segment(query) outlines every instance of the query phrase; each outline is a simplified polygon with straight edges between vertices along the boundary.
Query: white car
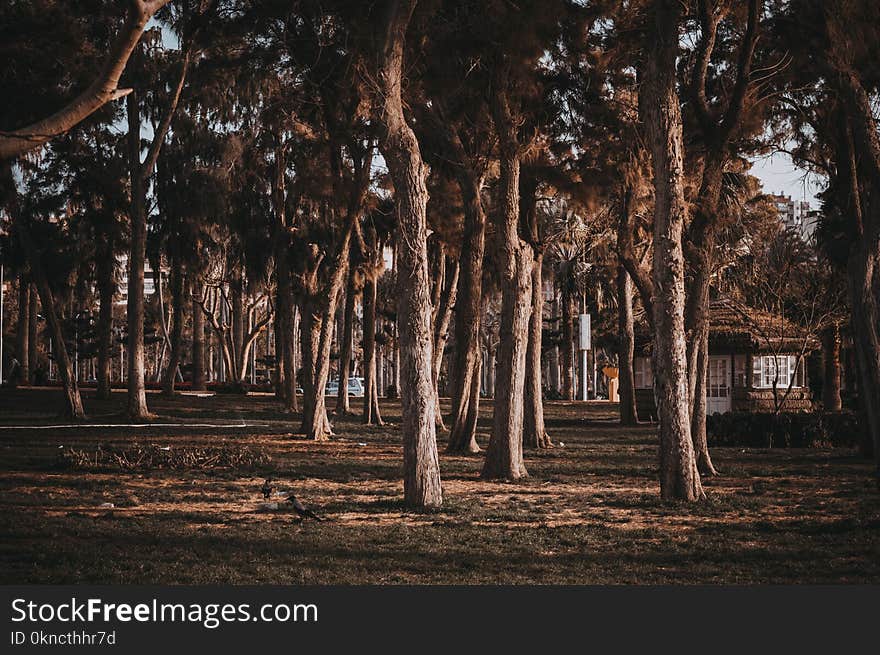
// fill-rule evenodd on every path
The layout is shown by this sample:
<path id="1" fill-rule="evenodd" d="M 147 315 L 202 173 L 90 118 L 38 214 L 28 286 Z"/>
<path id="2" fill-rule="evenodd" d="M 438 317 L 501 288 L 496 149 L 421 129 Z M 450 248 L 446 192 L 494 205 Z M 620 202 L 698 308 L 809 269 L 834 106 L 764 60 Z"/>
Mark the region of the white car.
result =
<path id="1" fill-rule="evenodd" d="M 355 377 L 350 377 L 348 380 L 348 392 L 350 397 L 364 397 L 364 391 L 363 378 Z M 330 380 L 325 387 L 325 395 L 330 396 L 337 396 L 339 392 L 339 380 Z"/>

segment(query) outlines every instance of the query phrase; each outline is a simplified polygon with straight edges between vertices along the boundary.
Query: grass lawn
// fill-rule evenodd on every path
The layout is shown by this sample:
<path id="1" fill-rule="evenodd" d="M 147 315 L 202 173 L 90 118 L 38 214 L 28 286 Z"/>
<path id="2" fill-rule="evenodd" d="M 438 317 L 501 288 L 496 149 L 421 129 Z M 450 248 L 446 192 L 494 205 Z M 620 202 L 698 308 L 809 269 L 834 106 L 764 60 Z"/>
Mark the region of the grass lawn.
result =
<path id="1" fill-rule="evenodd" d="M 59 390 L 0 390 L 0 579 L 0 583 L 231 583 L 235 584 L 366 583 L 837 583 L 880 582 L 880 505 L 870 463 L 848 450 L 715 448 L 712 455 L 723 476 L 704 481 L 709 500 L 692 506 L 661 503 L 656 472 L 656 435 L 651 425 L 627 430 L 616 425 L 616 407 L 607 404 L 547 403 L 547 425 L 556 448 L 525 454 L 530 478 L 518 484 L 479 481 L 482 456 L 440 455 L 445 504 L 439 512 L 413 513 L 402 508 L 402 453 L 397 403 L 383 403 L 384 416 L 392 425 L 381 428 L 360 426 L 358 416 L 335 420 L 336 438 L 326 443 L 310 443 L 294 434 L 299 421 L 281 413 L 271 396 L 148 397 L 161 425 L 130 428 L 98 426 L 122 422 L 123 393 L 101 404 L 86 390 L 83 401 L 94 427 L 33 429 L 12 426 L 58 424 Z M 100 444 L 129 449 L 134 443 L 179 449 L 221 445 L 267 455 L 269 461 L 249 468 L 124 469 L 106 465 L 76 469 L 60 460 L 65 447 L 93 451 Z M 291 491 L 331 521 L 296 523 L 288 509 L 260 512 L 262 479 L 271 473 L 279 489 Z M 484 401 L 479 440 L 485 448 L 492 406 Z"/>

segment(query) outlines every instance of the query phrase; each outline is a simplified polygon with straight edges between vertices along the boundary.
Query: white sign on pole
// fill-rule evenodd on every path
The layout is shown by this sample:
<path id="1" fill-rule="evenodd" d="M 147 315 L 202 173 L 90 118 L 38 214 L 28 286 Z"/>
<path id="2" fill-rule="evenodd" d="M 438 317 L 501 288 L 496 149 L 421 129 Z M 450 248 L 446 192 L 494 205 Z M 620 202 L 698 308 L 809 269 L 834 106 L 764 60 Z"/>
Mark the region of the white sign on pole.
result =
<path id="1" fill-rule="evenodd" d="M 579 314 L 579 350 L 584 351 L 591 349 L 591 319 L 590 314 Z"/>

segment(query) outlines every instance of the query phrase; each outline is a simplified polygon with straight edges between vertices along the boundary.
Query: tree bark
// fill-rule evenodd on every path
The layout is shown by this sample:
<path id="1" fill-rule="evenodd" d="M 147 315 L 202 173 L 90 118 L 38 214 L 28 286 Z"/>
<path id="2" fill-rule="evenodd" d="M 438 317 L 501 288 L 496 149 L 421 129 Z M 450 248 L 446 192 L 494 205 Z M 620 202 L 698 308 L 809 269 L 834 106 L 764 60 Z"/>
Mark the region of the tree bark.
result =
<path id="1" fill-rule="evenodd" d="M 33 240 L 26 222 L 26 218 L 22 216 L 19 204 L 19 196 L 11 165 L 8 161 L 0 163 L 0 171 L 4 184 L 8 190 L 7 210 L 14 219 L 13 226 L 27 261 L 32 280 L 40 299 L 40 303 L 49 326 L 51 339 L 54 345 L 53 353 L 62 382 L 65 398 L 65 415 L 72 420 L 84 420 L 85 416 L 77 382 L 73 373 L 73 368 L 66 348 L 63 329 L 56 310 L 56 303 L 43 265 L 42 256 Z"/>
<path id="2" fill-rule="evenodd" d="M 562 317 L 562 376 L 562 395 L 565 400 L 571 401 L 575 400 L 574 347 L 574 323 L 573 300 L 570 292 L 563 288 L 561 293 Z"/>
<path id="3" fill-rule="evenodd" d="M 660 425 L 660 477 L 661 497 L 665 500 L 698 500 L 704 497 L 690 433 L 689 396 L 684 317 L 684 260 L 682 248 L 682 233 L 686 211 L 684 191 L 682 128 L 679 100 L 676 88 L 676 61 L 678 49 L 681 6 L 678 0 L 655 0 L 649 13 L 648 42 L 644 58 L 640 104 L 652 156 L 655 194 L 653 283 L 655 291 L 654 308 L 654 391 Z"/>
<path id="4" fill-rule="evenodd" d="M 822 337 L 823 363 L 824 371 L 822 389 L 823 406 L 826 411 L 838 411 L 842 410 L 841 389 L 840 343 L 840 333 L 839 326 L 836 322 L 824 330 Z"/>
<path id="5" fill-rule="evenodd" d="M 356 272 L 350 261 L 345 294 L 345 303 L 343 315 L 343 326 L 341 342 L 339 349 L 339 386 L 335 414 L 340 415 L 347 415 L 351 413 L 348 386 L 353 346 L 353 330 L 354 312 L 357 292 L 355 284 Z"/>
<path id="6" fill-rule="evenodd" d="M 97 397 L 104 400 L 109 400 L 111 396 L 111 366 L 113 342 L 113 304 L 116 291 L 115 268 L 116 260 L 109 243 L 102 242 L 99 244 L 98 257 L 96 262 L 97 274 L 97 284 L 100 303 L 97 328 L 98 348 Z"/>
<path id="7" fill-rule="evenodd" d="M 848 54 L 845 45 L 847 41 L 833 11 L 827 7 L 825 19 L 832 46 L 839 46 L 843 51 L 829 50 L 826 54 L 837 73 L 837 82 L 849 119 L 846 129 L 845 157 L 847 161 L 838 162 L 838 168 L 847 173 L 851 188 L 850 196 L 857 237 L 851 245 L 847 263 L 848 286 L 854 346 L 859 377 L 859 399 L 866 422 L 868 441 L 863 450 L 873 449 L 877 482 L 880 487 L 880 326 L 880 302 L 877 281 L 880 276 L 880 203 L 877 199 L 880 194 L 880 136 L 872 102 L 857 73 L 845 58 Z M 868 187 L 868 193 L 862 193 L 862 186 Z"/>
<path id="8" fill-rule="evenodd" d="M 323 399 L 323 388 L 316 394 L 317 362 L 321 329 L 322 315 L 311 299 L 304 299 L 301 309 L 301 329 L 300 333 L 303 375 L 303 413 L 301 431 L 311 438 L 317 440 L 326 440 L 330 432 Z"/>
<path id="9" fill-rule="evenodd" d="M 144 342 L 144 268 L 146 252 L 146 236 L 147 232 L 145 199 L 146 187 L 140 159 L 141 141 L 140 133 L 141 127 L 138 95 L 133 92 L 127 98 L 129 159 L 130 171 L 130 249 L 128 263 L 127 313 L 128 343 L 128 390 L 127 413 L 131 420 L 140 420 L 152 417 L 147 406 L 145 387 Z"/>
<path id="10" fill-rule="evenodd" d="M 24 385 L 29 384 L 30 376 L 30 371 L 28 358 L 30 331 L 30 284 L 26 272 L 20 272 L 18 283 L 19 296 L 18 301 L 18 317 L 16 329 L 16 347 L 19 362 L 19 366 L 16 383 Z"/>
<path id="11" fill-rule="evenodd" d="M 192 275 L 191 290 L 192 301 L 191 305 L 192 319 L 192 391 L 202 391 L 206 389 L 205 363 L 205 318 L 199 303 L 203 293 L 201 281 L 197 272 Z"/>
<path id="12" fill-rule="evenodd" d="M 494 91 L 493 112 L 497 131 L 501 142 L 501 169 L 499 189 L 501 207 L 497 215 L 500 244 L 500 270 L 502 297 L 498 358 L 493 420 L 493 430 L 487 449 L 481 476 L 486 479 L 520 479 L 528 476 L 523 459 L 523 405 L 526 359 L 529 337 L 529 320 L 532 302 L 532 278 L 533 250 L 519 235 L 520 209 L 520 154 L 515 132 L 516 125 L 506 92 L 507 76 L 502 73 Z"/>
<path id="13" fill-rule="evenodd" d="M 540 449 L 552 447 L 552 443 L 546 431 L 543 408 L 542 381 L 543 306 L 544 302 L 542 278 L 543 253 L 539 250 L 535 253 L 532 269 L 531 306 L 526 362 L 524 431 L 523 439 L 526 446 Z"/>
<path id="14" fill-rule="evenodd" d="M 274 210 L 276 215 L 275 234 L 276 309 L 277 313 L 275 341 L 276 366 L 279 373 L 280 393 L 286 411 L 293 413 L 298 411 L 295 355 L 296 341 L 294 326 L 295 318 L 295 308 L 290 260 L 290 240 L 287 213 L 286 159 L 283 138 L 279 132 L 275 133 L 275 166 L 272 190 Z"/>
<path id="15" fill-rule="evenodd" d="M 709 345 L 709 326 L 707 320 L 696 334 L 692 335 L 690 339 L 698 339 L 694 378 L 695 382 L 691 396 L 691 434 L 698 470 L 702 476 L 713 476 L 718 475 L 710 456 L 707 438 L 707 403 L 708 381 Z"/>
<path id="16" fill-rule="evenodd" d="M 378 404 L 378 393 L 376 355 L 376 317 L 377 289 L 376 278 L 371 270 L 366 277 L 363 293 L 363 362 L 364 384 L 363 417 L 362 422 L 368 424 L 383 425 Z"/>
<path id="17" fill-rule="evenodd" d="M 130 243 L 127 316 L 128 326 L 128 393 L 127 414 L 131 420 L 142 420 L 154 417 L 147 408 L 144 380 L 144 264 L 146 249 L 146 230 L 147 226 L 146 197 L 148 181 L 155 167 L 161 149 L 179 104 L 192 56 L 192 42 L 184 46 L 181 67 L 167 107 L 155 131 L 144 162 L 140 161 L 141 139 L 141 126 L 139 100 L 136 92 L 129 92 L 126 103 L 128 126 L 128 140 L 130 184 Z M 163 5 L 162 0 L 154 0 L 150 4 Z M 141 0 L 137 0 L 140 5 L 146 4 Z"/>
<path id="18" fill-rule="evenodd" d="M 290 269 L 286 249 L 279 249 L 276 255 L 276 295 L 277 327 L 275 336 L 276 348 L 276 365 L 281 367 L 281 396 L 283 400 L 285 410 L 292 413 L 298 411 L 296 391 L 296 364 L 295 360 L 294 307 L 293 293 L 290 275 Z"/>
<path id="19" fill-rule="evenodd" d="M 690 401 L 691 435 L 699 472 L 705 476 L 717 475 L 708 450 L 706 421 L 707 415 L 707 399 L 710 317 L 709 313 L 710 287 L 716 238 L 716 224 L 722 190 L 723 170 L 723 161 L 719 153 L 713 153 L 705 162 L 699 194 L 699 200 L 696 205 L 694 218 L 690 224 L 686 241 L 688 267 L 691 272 L 685 308 L 685 324 L 687 344 L 688 382 Z"/>
<path id="20" fill-rule="evenodd" d="M 872 241 L 862 241 L 853 245 L 848 262 L 848 284 L 856 361 L 859 377 L 859 400 L 865 417 L 869 441 L 867 446 L 872 447 L 877 467 L 875 474 L 880 485 L 880 312 L 874 287 L 874 278 L 880 268 L 880 238 L 875 237 Z"/>
<path id="21" fill-rule="evenodd" d="M 485 237 L 486 218 L 480 196 L 482 181 L 470 175 L 460 179 L 459 184 L 464 202 L 464 228 L 463 232 L 454 326 L 455 346 L 451 367 L 454 371 L 452 395 L 452 408 L 451 425 L 447 448 L 448 452 L 476 453 L 480 451 L 476 441 L 476 430 L 479 413 L 479 395 L 481 359 L 480 334 L 482 299 L 482 278 Z"/>
<path id="22" fill-rule="evenodd" d="M 526 359 L 525 403 L 524 412 L 524 444 L 534 448 L 551 448 L 552 443 L 546 431 L 543 407 L 543 388 L 542 379 L 544 368 L 542 364 L 544 308 L 543 273 L 544 246 L 540 218 L 537 207 L 538 178 L 533 173 L 522 177 L 519 185 L 520 207 L 520 221 L 527 233 L 533 256 L 532 270 L 531 301 Z"/>
<path id="23" fill-rule="evenodd" d="M 304 378 L 308 378 L 304 386 L 303 419 L 301 431 L 311 440 L 320 441 L 328 440 L 332 433 L 331 425 L 327 416 L 325 391 L 329 375 L 330 350 L 332 343 L 333 319 L 341 286 L 347 271 L 347 258 L 342 258 L 323 297 L 312 296 L 303 306 L 302 317 L 302 337 Z M 344 239 L 345 243 L 344 247 L 347 251 L 351 233 L 349 228 Z"/>
<path id="24" fill-rule="evenodd" d="M 245 339 L 246 325 L 244 301 L 244 280 L 238 275 L 230 284 L 231 316 L 231 339 L 230 348 L 235 368 L 229 372 L 234 376 L 236 384 L 243 385 L 245 381 L 247 354 L 245 350 Z"/>
<path id="25" fill-rule="evenodd" d="M 32 284 L 30 290 L 29 297 L 29 321 L 28 325 L 29 329 L 28 349 L 27 356 L 29 373 L 28 384 L 34 384 L 38 364 L 37 362 L 38 344 L 38 294 L 35 286 Z"/>
<path id="26" fill-rule="evenodd" d="M 170 337 L 171 345 L 169 358 L 162 382 L 163 395 L 173 396 L 175 389 L 175 384 L 181 359 L 181 353 L 183 342 L 184 307 L 185 297 L 184 276 L 181 263 L 176 254 L 176 248 L 172 247 L 171 252 L 171 274 L 172 308 L 173 312 Z"/>
<path id="27" fill-rule="evenodd" d="M 401 90 L 406 32 L 416 4 L 415 0 L 392 0 L 388 9 L 384 46 L 380 54 L 379 75 L 383 105 L 380 112 L 380 138 L 381 148 L 393 180 L 398 217 L 399 250 L 397 260 L 398 300 L 398 331 L 401 364 L 400 379 L 406 383 L 397 389 L 401 398 L 404 447 L 404 496 L 406 504 L 412 507 L 438 507 L 443 504 L 435 428 L 435 397 L 431 378 L 432 344 L 430 286 L 428 278 L 426 209 L 428 194 L 426 185 L 427 169 L 423 162 L 416 136 L 405 120 Z"/>
<path id="28" fill-rule="evenodd" d="M 638 420 L 634 379 L 634 341 L 635 343 L 633 308 L 633 282 L 622 262 L 618 267 L 617 285 L 618 299 L 618 331 L 619 335 L 618 352 L 619 408 L 621 425 L 629 426 L 638 425 Z"/>
<path id="29" fill-rule="evenodd" d="M 687 253 L 691 277 L 685 312 L 692 440 L 700 472 L 705 475 L 716 475 L 708 450 L 706 433 L 709 313 L 709 290 L 716 237 L 716 226 L 721 213 L 720 202 L 725 164 L 729 156 L 731 138 L 739 128 L 750 93 L 752 63 L 760 29 L 760 18 L 763 11 L 763 0 L 747 0 L 747 21 L 737 59 L 735 81 L 727 95 L 728 101 L 722 112 L 713 111 L 709 105 L 708 74 L 717 37 L 721 14 L 708 2 L 699 3 L 700 39 L 688 89 L 690 105 L 694 113 L 705 150 L 702 174 L 693 217 L 688 230 Z"/>
<path id="30" fill-rule="evenodd" d="M 30 272 L 39 295 L 42 308 L 48 322 L 54 347 L 53 352 L 65 395 L 65 417 L 74 420 L 85 420 L 85 416 L 77 381 L 74 375 L 73 366 L 68 354 L 62 326 L 56 310 L 55 299 L 44 270 L 40 254 L 23 219 L 18 214 L 15 227 L 29 265 Z"/>
<path id="31" fill-rule="evenodd" d="M 435 309 L 434 324 L 434 335 L 432 373 L 432 382 L 435 391 L 436 405 L 436 424 L 438 430 L 445 429 L 440 402 L 439 383 L 444 353 L 447 341 L 448 331 L 453 309 L 456 302 L 456 297 L 460 266 L 456 260 L 445 266 L 445 280 Z M 441 252 L 441 257 L 446 257 Z"/>

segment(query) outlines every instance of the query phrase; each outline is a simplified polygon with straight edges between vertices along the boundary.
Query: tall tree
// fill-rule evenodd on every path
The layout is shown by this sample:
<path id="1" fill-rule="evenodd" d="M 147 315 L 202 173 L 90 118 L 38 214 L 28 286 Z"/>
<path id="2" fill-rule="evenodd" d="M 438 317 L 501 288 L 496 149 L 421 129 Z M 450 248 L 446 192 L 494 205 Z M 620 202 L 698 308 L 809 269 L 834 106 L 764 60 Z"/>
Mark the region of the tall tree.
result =
<path id="1" fill-rule="evenodd" d="M 527 238 L 532 250 L 531 306 L 528 333 L 528 342 L 526 358 L 526 375 L 524 401 L 524 432 L 523 441 L 525 445 L 540 449 L 553 447 L 546 430 L 543 411 L 542 360 L 544 313 L 544 292 L 543 265 L 545 249 L 541 219 L 537 205 L 537 197 L 539 182 L 533 167 L 529 167 L 521 178 L 520 187 L 520 202 L 521 222 L 527 230 Z"/>
<path id="2" fill-rule="evenodd" d="M 700 33 L 688 87 L 688 105 L 696 116 L 696 131 L 702 148 L 702 165 L 692 219 L 687 227 L 685 243 L 689 279 L 685 318 L 687 332 L 691 431 L 699 469 L 704 476 L 716 474 L 708 449 L 706 434 L 706 398 L 707 394 L 709 322 L 709 294 L 719 219 L 723 217 L 722 205 L 724 176 L 731 159 L 737 156 L 744 122 L 749 112 L 762 105 L 754 92 L 755 82 L 751 78 L 763 4 L 762 0 L 748 0 L 745 9 L 745 24 L 738 52 L 721 53 L 719 30 L 725 21 L 734 22 L 739 18 L 733 4 L 711 0 L 700 0 L 697 4 Z M 725 53 L 735 58 L 735 66 L 712 66 L 713 62 L 724 61 Z M 715 79 L 730 76 L 727 70 L 734 71 L 732 79 Z M 772 68 L 764 71 L 763 82 Z M 762 123 L 752 120 L 752 126 Z"/>
<path id="3" fill-rule="evenodd" d="M 822 195 L 824 219 L 820 226 L 820 238 L 831 261 L 846 273 L 858 385 L 858 395 L 877 465 L 876 474 L 880 480 L 880 330 L 880 217 L 880 137 L 873 99 L 880 85 L 876 69 L 878 34 L 878 6 L 873 2 L 854 0 L 825 2 L 802 0 L 788 4 L 777 23 L 776 43 L 784 54 L 794 53 L 786 72 L 786 84 L 779 94 L 795 141 L 794 160 L 827 178 L 828 184 Z"/>
<path id="4" fill-rule="evenodd" d="M 77 380 L 74 374 L 74 369 L 65 344 L 66 340 L 61 317 L 58 311 L 58 304 L 48 275 L 49 261 L 57 260 L 60 249 L 59 240 L 52 240 L 52 232 L 58 229 L 57 225 L 46 230 L 49 234 L 46 239 L 46 243 L 40 244 L 34 235 L 38 225 L 28 214 L 30 210 L 24 208 L 11 163 L 7 162 L 0 163 L 0 199 L 13 222 L 13 229 L 27 261 L 48 324 L 53 345 L 53 352 L 64 392 L 65 400 L 64 414 L 69 418 L 75 420 L 83 420 L 85 416 Z"/>
<path id="5" fill-rule="evenodd" d="M 497 227 L 500 237 L 500 265 L 502 293 L 501 331 L 493 422 L 493 429 L 481 475 L 486 478 L 518 479 L 527 476 L 522 454 L 523 438 L 523 399 L 525 388 L 525 373 L 532 295 L 532 273 L 533 257 L 531 247 L 520 235 L 520 165 L 523 151 L 530 143 L 523 144 L 517 129 L 522 120 L 510 97 L 510 91 L 513 84 L 509 62 L 500 62 L 495 80 L 493 115 L 500 142 L 500 207 Z"/>
<path id="6" fill-rule="evenodd" d="M 640 105 L 652 159 L 655 196 L 653 239 L 654 254 L 652 277 L 655 294 L 653 305 L 654 346 L 653 353 L 655 396 L 660 424 L 660 482 L 662 498 L 695 501 L 704 497 L 691 439 L 684 313 L 685 298 L 682 235 L 687 213 L 684 195 L 684 174 L 681 112 L 676 84 L 676 63 L 678 52 L 681 5 L 677 0 L 653 0 L 647 12 L 646 41 L 640 65 L 642 90 Z"/>
<path id="7" fill-rule="evenodd" d="M 404 114 L 402 90 L 407 31 L 417 4 L 415 0 L 390 0 L 384 8 L 378 56 L 378 75 L 381 103 L 377 111 L 380 130 L 380 146 L 393 180 L 398 219 L 399 247 L 397 261 L 399 291 L 398 332 L 400 336 L 402 424 L 404 443 L 404 498 L 408 505 L 418 507 L 436 507 L 443 504 L 435 429 L 435 397 L 431 378 L 432 342 L 430 288 L 428 278 L 426 208 L 428 197 L 426 185 L 427 170 L 422 159 L 418 141 Z"/>
<path id="8" fill-rule="evenodd" d="M 141 110 L 138 91 L 133 91 L 128 94 L 126 102 L 128 124 L 130 183 L 130 206 L 129 213 L 131 234 L 128 261 L 127 316 L 128 330 L 128 367 L 127 376 L 128 390 L 127 413 L 130 419 L 141 420 L 153 417 L 147 406 L 145 386 L 144 347 L 144 271 L 146 255 L 147 220 L 147 190 L 161 148 L 172 123 L 184 86 L 192 55 L 191 45 L 185 47 L 176 81 L 173 85 L 164 113 L 153 135 L 145 160 L 141 161 L 142 144 L 141 129 Z"/>

